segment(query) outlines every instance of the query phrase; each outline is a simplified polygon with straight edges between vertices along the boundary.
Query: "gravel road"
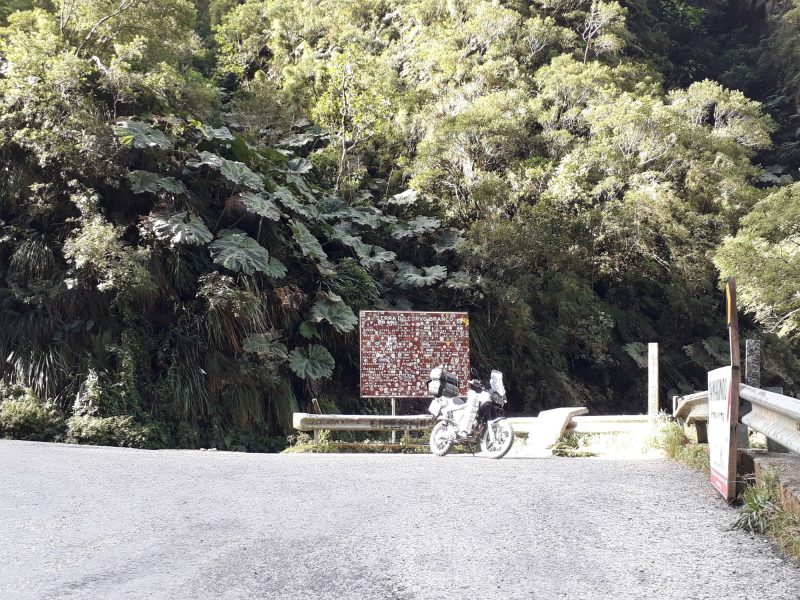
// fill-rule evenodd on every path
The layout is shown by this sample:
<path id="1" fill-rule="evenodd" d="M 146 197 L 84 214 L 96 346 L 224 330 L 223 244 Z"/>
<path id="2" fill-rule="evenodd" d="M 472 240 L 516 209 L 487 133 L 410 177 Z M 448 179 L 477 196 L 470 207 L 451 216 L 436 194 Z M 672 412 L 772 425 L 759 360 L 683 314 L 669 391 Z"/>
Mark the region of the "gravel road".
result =
<path id="1" fill-rule="evenodd" d="M 0 599 L 107 598 L 180 599 L 241 598 L 309 600 L 380 599 L 655 599 L 659 600 L 742 599 L 797 600 L 800 596 L 800 572 L 763 539 L 727 527 L 737 514 L 719 499 L 701 476 L 665 460 L 513 459 L 494 461 L 469 456 L 337 455 L 261 455 L 191 451 L 151 451 L 0 441 Z"/>

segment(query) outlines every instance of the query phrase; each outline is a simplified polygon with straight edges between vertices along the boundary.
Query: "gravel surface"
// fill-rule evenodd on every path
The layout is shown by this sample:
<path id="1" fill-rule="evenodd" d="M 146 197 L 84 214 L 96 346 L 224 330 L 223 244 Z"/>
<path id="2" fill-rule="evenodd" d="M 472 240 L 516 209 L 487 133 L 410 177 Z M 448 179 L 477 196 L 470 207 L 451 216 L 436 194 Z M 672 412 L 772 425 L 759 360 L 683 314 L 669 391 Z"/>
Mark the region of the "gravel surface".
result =
<path id="1" fill-rule="evenodd" d="M 727 529 L 736 515 L 699 475 L 665 460 L 519 459 L 488 460 L 469 456 L 343 455 L 261 455 L 191 451 L 151 451 L 0 441 L 0 599 L 104 598 L 347 599 L 590 599 L 655 598 L 659 600 L 738 599 L 800 599 L 800 571 L 762 538 Z"/>

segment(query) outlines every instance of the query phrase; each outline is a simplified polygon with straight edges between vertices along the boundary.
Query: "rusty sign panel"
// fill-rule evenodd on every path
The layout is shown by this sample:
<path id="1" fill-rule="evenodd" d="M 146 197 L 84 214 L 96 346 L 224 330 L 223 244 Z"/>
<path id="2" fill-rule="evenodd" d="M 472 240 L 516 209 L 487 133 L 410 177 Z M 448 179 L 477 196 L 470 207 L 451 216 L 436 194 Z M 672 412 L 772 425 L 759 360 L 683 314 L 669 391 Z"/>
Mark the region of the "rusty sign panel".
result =
<path id="1" fill-rule="evenodd" d="M 428 397 L 427 386 L 430 370 L 442 364 L 447 371 L 455 374 L 462 383 L 461 393 L 466 394 L 466 383 L 470 376 L 469 345 L 469 317 L 465 312 L 378 311 L 360 311 L 360 375 L 361 397 L 390 398 L 401 398 Z"/>

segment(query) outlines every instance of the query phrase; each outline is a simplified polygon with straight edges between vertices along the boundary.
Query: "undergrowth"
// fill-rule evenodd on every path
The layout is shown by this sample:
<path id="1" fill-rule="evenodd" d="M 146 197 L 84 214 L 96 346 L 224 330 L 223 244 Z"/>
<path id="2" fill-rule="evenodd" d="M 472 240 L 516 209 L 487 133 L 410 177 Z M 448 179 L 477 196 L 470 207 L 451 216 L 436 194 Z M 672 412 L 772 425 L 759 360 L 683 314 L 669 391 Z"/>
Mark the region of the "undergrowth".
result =
<path id="1" fill-rule="evenodd" d="M 788 503 L 782 496 L 777 473 L 773 470 L 767 470 L 761 480 L 757 481 L 753 478 L 748 479 L 745 488 L 738 498 L 742 501 L 741 513 L 732 525 L 733 528 L 768 535 L 777 541 L 781 549 L 796 560 L 800 562 L 800 514 L 790 510 Z"/>
<path id="2" fill-rule="evenodd" d="M 552 448 L 552 452 L 553 456 L 566 457 L 590 457 L 597 456 L 597 452 L 589 449 L 589 438 L 583 435 L 572 433 L 566 433 L 559 438 L 558 442 Z"/>
<path id="3" fill-rule="evenodd" d="M 288 437 L 290 445 L 282 452 L 287 453 L 379 453 L 428 454 L 429 450 L 426 439 L 425 444 L 419 439 L 401 437 L 400 442 L 395 444 L 390 443 L 384 440 L 366 440 L 355 442 L 332 441 L 330 431 L 320 430 L 316 443 L 311 435 L 304 433 Z"/>
<path id="4" fill-rule="evenodd" d="M 183 421 L 171 424 L 154 420 L 145 415 L 108 414 L 104 396 L 96 392 L 96 386 L 85 386 L 71 410 L 67 411 L 39 398 L 31 388 L 0 382 L 0 438 L 33 441 L 54 442 L 153 449 L 170 448 L 201 448 L 212 447 L 228 451 L 279 452 L 287 446 L 287 438 L 256 429 L 227 433 L 221 428 L 203 430 L 191 422 Z"/>
<path id="5" fill-rule="evenodd" d="M 710 472 L 708 444 L 699 444 L 687 433 L 687 429 L 680 423 L 662 414 L 656 422 L 652 445 L 663 452 L 668 457 L 706 474 Z"/>
<path id="6" fill-rule="evenodd" d="M 160 426 L 149 424 L 145 425 L 137 423 L 132 416 L 121 416 L 101 417 L 85 415 L 71 417 L 67 422 L 67 433 L 65 441 L 69 443 L 140 448 L 162 448 L 167 446 L 168 435 Z"/>
<path id="7" fill-rule="evenodd" d="M 37 441 L 61 441 L 66 431 L 65 420 L 61 413 L 52 405 L 39 400 L 32 392 L 28 391 L 24 396 L 8 398 L 0 404 L 0 438 L 4 438 Z"/>

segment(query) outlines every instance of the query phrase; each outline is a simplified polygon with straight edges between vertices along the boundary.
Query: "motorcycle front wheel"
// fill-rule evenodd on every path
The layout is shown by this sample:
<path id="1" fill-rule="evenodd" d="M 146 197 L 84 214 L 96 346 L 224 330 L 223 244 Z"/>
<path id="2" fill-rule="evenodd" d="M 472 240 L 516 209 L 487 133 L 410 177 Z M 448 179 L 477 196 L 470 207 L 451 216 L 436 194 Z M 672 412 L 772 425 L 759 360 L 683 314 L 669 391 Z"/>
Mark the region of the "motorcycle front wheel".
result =
<path id="1" fill-rule="evenodd" d="M 439 421 L 434 427 L 430 435 L 430 448 L 432 453 L 437 456 L 445 456 L 451 448 L 454 437 L 454 430 L 455 426 L 445 421 Z"/>
<path id="2" fill-rule="evenodd" d="M 480 444 L 483 454 L 489 458 L 498 459 L 506 455 L 512 446 L 514 439 L 514 434 L 512 426 L 507 420 L 503 418 L 489 423 L 482 434 L 480 440 Z M 488 429 L 492 427 L 493 439 Z"/>

